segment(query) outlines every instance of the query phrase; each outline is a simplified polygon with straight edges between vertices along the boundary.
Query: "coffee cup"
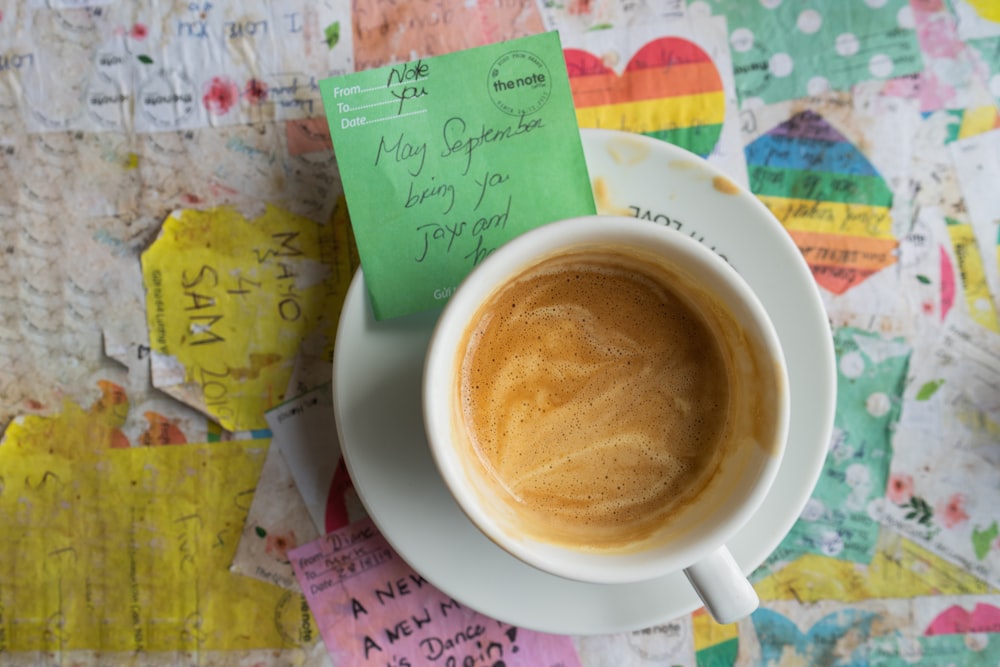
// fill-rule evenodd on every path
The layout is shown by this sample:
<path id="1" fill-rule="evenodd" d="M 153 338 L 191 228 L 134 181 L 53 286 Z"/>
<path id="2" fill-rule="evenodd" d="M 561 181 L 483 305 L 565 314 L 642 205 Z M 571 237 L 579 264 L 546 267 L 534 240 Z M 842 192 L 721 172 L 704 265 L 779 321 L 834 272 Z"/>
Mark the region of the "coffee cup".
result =
<path id="1" fill-rule="evenodd" d="M 777 473 L 787 437 L 789 401 L 784 357 L 774 328 L 754 292 L 726 261 L 690 237 L 652 222 L 620 216 L 588 216 L 545 224 L 506 243 L 473 269 L 451 297 L 435 325 L 425 360 L 422 400 L 425 427 L 432 457 L 450 493 L 473 524 L 502 549 L 542 571 L 582 582 L 612 584 L 649 580 L 683 571 L 714 619 L 725 624 L 750 614 L 759 603 L 756 594 L 725 545 L 759 508 Z"/>

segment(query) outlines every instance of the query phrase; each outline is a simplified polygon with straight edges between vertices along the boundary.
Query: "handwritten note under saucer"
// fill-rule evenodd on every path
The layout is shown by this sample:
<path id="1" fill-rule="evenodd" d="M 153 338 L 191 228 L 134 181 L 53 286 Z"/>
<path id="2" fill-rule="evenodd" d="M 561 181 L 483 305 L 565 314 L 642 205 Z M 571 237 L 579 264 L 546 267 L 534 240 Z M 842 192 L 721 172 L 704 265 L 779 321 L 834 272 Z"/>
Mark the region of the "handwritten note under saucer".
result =
<path id="1" fill-rule="evenodd" d="M 279 448 L 320 535 L 348 525 L 352 517 L 359 518 L 365 514 L 356 495 L 343 459 L 337 437 L 330 385 L 325 384 L 302 394 L 265 413 L 265 417 L 272 432 L 272 444 Z"/>
<path id="2" fill-rule="evenodd" d="M 340 667 L 396 667 L 444 666 L 469 667 L 580 667 L 579 657 L 570 637 L 524 630 L 486 617 L 449 598 L 408 566 L 391 547 L 369 519 L 361 520 L 288 553 L 333 662 Z"/>
<path id="3" fill-rule="evenodd" d="M 549 221 L 596 213 L 558 33 L 544 34 L 325 80 L 320 85 L 360 255 L 377 320 L 442 306 L 464 276 L 494 249 L 520 233 Z"/>

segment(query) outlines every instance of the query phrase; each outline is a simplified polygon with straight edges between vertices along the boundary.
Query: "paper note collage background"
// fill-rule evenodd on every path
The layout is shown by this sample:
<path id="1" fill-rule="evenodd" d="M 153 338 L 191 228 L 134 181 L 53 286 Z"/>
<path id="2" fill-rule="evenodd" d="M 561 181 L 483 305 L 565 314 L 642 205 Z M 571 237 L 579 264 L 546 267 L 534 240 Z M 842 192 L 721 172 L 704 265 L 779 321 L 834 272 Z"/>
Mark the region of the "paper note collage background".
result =
<path id="1" fill-rule="evenodd" d="M 634 633 L 565 639 L 563 645 L 498 626 L 498 649 L 518 645 L 527 664 L 553 646 L 571 647 L 580 665 L 953 665 L 1000 663 L 1000 237 L 1000 12 L 985 0 L 707 0 L 664 2 L 433 1 L 133 2 L 106 0 L 0 0 L 0 426 L 0 664 L 353 665 L 323 641 L 288 555 L 364 515 L 336 451 L 304 452 L 301 434 L 330 430 L 329 366 L 340 304 L 357 263 L 317 84 L 325 77 L 556 29 L 561 33 L 580 126 L 622 128 L 685 146 L 747 185 L 782 222 L 813 271 L 830 319 L 839 372 L 835 429 L 819 484 L 792 532 L 753 577 L 764 605 L 740 624 L 718 627 L 702 612 Z M 667 89 L 628 84 L 674 57 L 693 73 Z"/>

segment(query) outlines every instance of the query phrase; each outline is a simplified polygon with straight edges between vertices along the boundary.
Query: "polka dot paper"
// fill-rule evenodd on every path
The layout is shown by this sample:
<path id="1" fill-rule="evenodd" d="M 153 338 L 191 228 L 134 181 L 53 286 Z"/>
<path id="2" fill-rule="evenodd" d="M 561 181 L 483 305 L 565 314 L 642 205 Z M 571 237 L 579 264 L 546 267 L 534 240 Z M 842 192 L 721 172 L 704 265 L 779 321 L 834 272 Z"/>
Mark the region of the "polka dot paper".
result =
<path id="1" fill-rule="evenodd" d="M 915 31 L 912 10 L 907 0 L 840 0 L 836 3 L 817 0 L 699 0 L 689 3 L 689 14 L 710 13 L 727 16 L 737 92 L 743 109 L 823 93 L 829 90 L 847 90 L 856 83 L 873 79 L 890 79 L 917 73 L 924 67 Z"/>
<path id="2" fill-rule="evenodd" d="M 968 43 L 977 67 L 982 71 L 989 93 L 996 102 L 1000 105 L 1000 35 L 993 37 L 971 40 Z"/>
<path id="3" fill-rule="evenodd" d="M 869 506 L 883 496 L 892 454 L 890 442 L 893 429 L 899 417 L 911 349 L 903 338 L 888 338 L 856 328 L 845 327 L 834 331 L 838 376 L 837 404 L 834 431 L 824 470 L 813 494 L 793 528 L 755 576 L 759 578 L 771 573 L 803 553 L 811 553 L 859 563 L 869 563 L 875 554 L 879 526 L 871 521 Z"/>

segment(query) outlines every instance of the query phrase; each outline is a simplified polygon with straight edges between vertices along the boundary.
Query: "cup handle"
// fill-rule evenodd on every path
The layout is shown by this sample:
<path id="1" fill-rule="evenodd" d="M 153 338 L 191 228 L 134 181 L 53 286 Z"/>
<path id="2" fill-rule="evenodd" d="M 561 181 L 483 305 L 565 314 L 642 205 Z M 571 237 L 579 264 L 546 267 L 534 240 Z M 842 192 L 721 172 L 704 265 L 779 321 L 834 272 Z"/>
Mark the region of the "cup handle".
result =
<path id="1" fill-rule="evenodd" d="M 707 557 L 684 570 L 686 576 L 707 610 L 718 623 L 724 624 L 732 623 L 749 615 L 760 605 L 758 595 L 732 556 L 727 547 L 722 546 Z"/>

